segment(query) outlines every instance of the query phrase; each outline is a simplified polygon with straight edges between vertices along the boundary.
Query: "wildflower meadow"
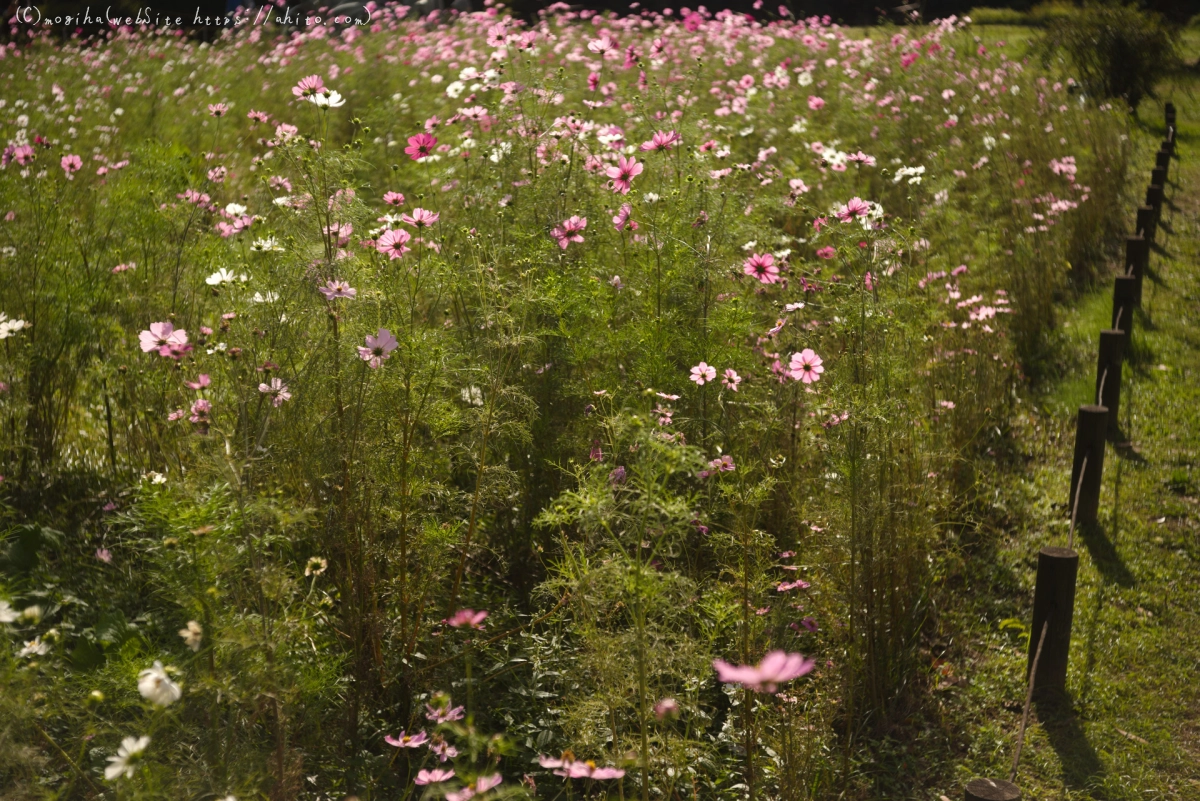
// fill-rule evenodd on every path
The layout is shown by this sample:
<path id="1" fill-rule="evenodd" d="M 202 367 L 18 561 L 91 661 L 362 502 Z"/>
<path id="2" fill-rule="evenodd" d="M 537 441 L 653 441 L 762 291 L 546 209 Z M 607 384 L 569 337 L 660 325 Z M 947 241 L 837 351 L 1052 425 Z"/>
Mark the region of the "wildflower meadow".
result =
<path id="1" fill-rule="evenodd" d="M 267 18 L 203 40 L 166 27 L 120 25 L 95 36 L 16 28 L 0 48 L 0 665 L 0 797 L 18 799 L 783 799 L 959 797 L 953 776 L 924 774 L 885 786 L 872 767 L 886 739 L 937 749 L 961 736 L 928 711 L 967 585 L 948 579 L 992 509 L 992 475 L 1012 460 L 1026 398 L 1058 370 L 1062 309 L 1119 261 L 1143 139 L 1126 103 L 1085 92 L 1068 61 L 1037 56 L 1029 37 L 959 19 L 849 29 L 825 19 L 683 8 L 618 16 L 552 6 L 525 21 L 490 3 L 484 11 L 419 13 L 403 5 L 371 5 L 368 24 L 328 18 L 292 28 Z"/>

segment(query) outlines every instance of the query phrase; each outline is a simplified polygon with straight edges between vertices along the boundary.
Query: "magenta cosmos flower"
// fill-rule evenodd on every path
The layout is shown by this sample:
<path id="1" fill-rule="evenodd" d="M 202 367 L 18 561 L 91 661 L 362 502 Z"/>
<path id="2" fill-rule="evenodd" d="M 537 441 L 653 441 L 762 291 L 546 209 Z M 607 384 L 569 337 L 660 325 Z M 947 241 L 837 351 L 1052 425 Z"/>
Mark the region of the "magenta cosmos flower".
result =
<path id="1" fill-rule="evenodd" d="M 365 337 L 365 346 L 358 347 L 358 352 L 361 359 L 367 362 L 369 367 L 376 369 L 380 367 L 383 361 L 390 357 L 390 353 L 398 347 L 398 343 L 388 329 L 380 328 L 375 336 L 369 335 Z"/>
<path id="2" fill-rule="evenodd" d="M 387 734 L 384 739 L 388 744 L 398 748 L 416 748 L 421 746 L 428 740 L 428 736 L 426 732 L 422 731 L 412 735 L 407 734 L 404 730 L 397 738 Z"/>
<path id="3" fill-rule="evenodd" d="M 656 152 L 670 149 L 682 141 L 682 137 L 676 130 L 666 131 L 658 131 L 653 135 L 651 140 L 645 142 L 640 145 L 640 150 L 644 152 Z"/>
<path id="4" fill-rule="evenodd" d="M 405 148 L 405 152 L 413 160 L 420 160 L 432 154 L 434 148 L 438 141 L 436 137 L 431 134 L 422 132 L 408 138 L 408 147 Z"/>
<path id="5" fill-rule="evenodd" d="M 819 258 L 828 260 L 834 258 L 836 251 L 832 246 L 826 246 L 817 250 L 815 255 Z"/>
<path id="6" fill-rule="evenodd" d="M 379 252 L 388 256 L 390 260 L 398 259 L 411 250 L 407 245 L 412 237 L 410 233 L 404 230 L 387 230 L 382 233 L 376 243 L 376 248 Z"/>
<path id="7" fill-rule="evenodd" d="M 337 298 L 347 298 L 352 299 L 356 297 L 357 290 L 351 287 L 347 282 L 340 280 L 331 280 L 323 287 L 318 287 L 318 291 L 328 300 L 333 300 Z"/>
<path id="8" fill-rule="evenodd" d="M 630 218 L 632 207 L 630 203 L 624 203 L 617 212 L 612 219 L 614 227 L 619 233 L 627 228 L 630 230 L 637 230 L 639 226 L 638 223 Z"/>
<path id="9" fill-rule="evenodd" d="M 157 351 L 159 355 L 165 357 L 179 358 L 189 349 L 187 344 L 188 340 L 186 331 L 182 329 L 175 330 L 171 322 L 156 322 L 150 324 L 149 329 L 139 333 L 140 346 L 143 352 Z"/>
<path id="10" fill-rule="evenodd" d="M 452 627 L 459 628 L 467 627 L 479 630 L 483 630 L 483 620 L 489 616 L 488 611 L 476 611 L 469 609 L 460 609 L 443 622 Z"/>
<path id="11" fill-rule="evenodd" d="M 725 370 L 722 379 L 722 384 L 733 391 L 738 391 L 738 388 L 743 379 L 736 371 L 731 368 Z"/>
<path id="12" fill-rule="evenodd" d="M 715 368 L 702 361 L 691 368 L 690 380 L 701 386 L 715 379 L 717 373 Z"/>
<path id="13" fill-rule="evenodd" d="M 72 154 L 63 156 L 60 163 L 62 168 L 70 179 L 73 173 L 79 171 L 82 167 L 82 160 L 80 156 Z"/>
<path id="14" fill-rule="evenodd" d="M 623 194 L 629 194 L 632 179 L 643 172 L 644 166 L 633 157 L 618 156 L 617 165 L 606 168 L 605 173 L 612 181 L 613 191 Z"/>
<path id="15" fill-rule="evenodd" d="M 417 785 L 426 785 L 438 783 L 446 781 L 455 776 L 455 772 L 451 769 L 448 770 L 438 769 L 429 770 L 421 769 L 413 782 Z"/>
<path id="16" fill-rule="evenodd" d="M 280 378 L 276 377 L 271 379 L 270 383 L 260 383 L 258 388 L 261 393 L 270 396 L 274 407 L 278 408 L 286 401 L 292 397 L 287 385 Z"/>
<path id="17" fill-rule="evenodd" d="M 779 282 L 779 270 L 775 263 L 773 253 L 760 254 L 756 253 L 747 258 L 743 265 L 743 273 L 754 278 L 765 284 L 773 284 Z"/>
<path id="18" fill-rule="evenodd" d="M 414 208 L 412 215 L 406 214 L 401 214 L 401 220 L 406 223 L 415 227 L 420 228 L 432 225 L 438 221 L 439 217 L 438 213 L 419 208 Z"/>
<path id="19" fill-rule="evenodd" d="M 775 692 L 778 685 L 787 682 L 811 672 L 815 665 L 815 660 L 798 653 L 787 653 L 781 650 L 776 650 L 768 653 L 757 666 L 736 666 L 719 659 L 713 661 L 713 666 L 721 682 L 740 684 L 756 692 Z"/>
<path id="20" fill-rule="evenodd" d="M 808 101 L 808 107 L 814 111 L 819 110 L 825 106 L 825 102 L 824 99 L 818 96 L 809 96 Z"/>
<path id="21" fill-rule="evenodd" d="M 799 353 L 793 353 L 790 358 L 788 373 L 794 380 L 801 381 L 806 384 L 810 384 L 820 380 L 820 376 L 824 371 L 822 359 L 811 349 L 807 348 Z"/>
<path id="22" fill-rule="evenodd" d="M 502 782 L 502 774 L 497 773 L 478 777 L 475 781 L 467 784 L 458 791 L 447 793 L 446 797 L 447 801 L 467 801 L 477 795 L 499 786 Z"/>
<path id="23" fill-rule="evenodd" d="M 405 201 L 405 197 L 402 193 L 391 191 L 388 192 L 383 195 L 383 202 L 390 205 L 397 206 L 403 205 Z"/>
<path id="24" fill-rule="evenodd" d="M 573 215 L 551 231 L 551 236 L 556 239 L 561 249 L 565 250 L 571 242 L 580 243 L 584 242 L 584 238 L 580 233 L 587 227 L 587 218 Z"/>
<path id="25" fill-rule="evenodd" d="M 855 197 L 848 201 L 846 205 L 838 209 L 836 216 L 843 222 L 848 222 L 857 217 L 863 217 L 870 213 L 872 205 L 858 197 Z"/>

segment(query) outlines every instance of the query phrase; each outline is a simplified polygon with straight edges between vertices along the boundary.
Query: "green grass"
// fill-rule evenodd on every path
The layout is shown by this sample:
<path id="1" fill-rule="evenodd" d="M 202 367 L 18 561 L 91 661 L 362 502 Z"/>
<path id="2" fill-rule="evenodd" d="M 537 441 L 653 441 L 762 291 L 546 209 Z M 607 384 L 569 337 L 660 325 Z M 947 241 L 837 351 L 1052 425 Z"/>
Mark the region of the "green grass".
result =
<path id="1" fill-rule="evenodd" d="M 1125 369 L 1121 418 L 1130 443 L 1107 453 L 1099 530 L 1079 537 L 1080 566 L 1068 684 L 1070 706 L 1034 710 L 1017 779 L 1028 799 L 1187 799 L 1200 793 L 1200 494 L 1200 217 L 1200 171 L 1195 144 L 1200 137 L 1200 111 L 1194 99 L 1193 82 L 1169 85 L 1162 97 L 1175 99 L 1180 117 L 1178 160 L 1172 163 L 1164 221 L 1133 337 L 1133 353 Z M 969 604 L 952 615 L 970 636 L 948 644 L 945 658 L 964 683 L 939 694 L 936 704 L 954 756 L 945 768 L 956 786 L 943 790 L 951 798 L 961 797 L 960 785 L 974 775 L 1007 777 L 1020 718 L 1027 635 L 1013 623 L 1028 626 L 1036 552 L 1044 545 L 1066 545 L 1068 485 L 1075 409 L 1092 398 L 1098 330 L 1108 327 L 1112 287 L 1105 283 L 1062 314 L 1060 340 L 1062 377 L 1035 398 L 1014 429 L 1015 464 L 987 479 L 995 494 L 983 500 L 990 531 L 961 541 L 960 568 L 949 576 L 951 584 L 975 591 Z M 1142 119 L 1161 120 L 1161 110 L 1143 105 Z M 1140 184 L 1149 171 L 1149 157 L 1135 175 Z M 1155 142 L 1162 134 L 1152 126 L 1146 133 Z"/>

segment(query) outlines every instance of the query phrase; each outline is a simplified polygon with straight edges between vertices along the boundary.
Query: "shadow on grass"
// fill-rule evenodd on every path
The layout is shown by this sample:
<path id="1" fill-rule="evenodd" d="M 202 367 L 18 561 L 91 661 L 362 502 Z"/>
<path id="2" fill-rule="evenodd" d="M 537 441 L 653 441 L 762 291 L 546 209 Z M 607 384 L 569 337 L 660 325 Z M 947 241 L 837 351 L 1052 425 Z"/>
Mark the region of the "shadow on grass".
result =
<path id="1" fill-rule="evenodd" d="M 1103 526 L 1099 524 L 1079 526 L 1079 536 L 1088 550 L 1094 564 L 1104 579 L 1126 588 L 1132 587 L 1135 582 L 1134 577 L 1119 555 L 1113 542 L 1107 534 Z"/>
<path id="2" fill-rule="evenodd" d="M 1087 791 L 1090 798 L 1100 801 L 1106 801 L 1110 797 L 1099 788 L 1104 769 L 1097 753 L 1088 740 L 1080 721 L 1074 710 L 1073 699 L 1069 693 L 1044 693 L 1035 698 L 1035 707 L 1038 720 L 1061 764 L 1064 783 L 1073 790 Z"/>

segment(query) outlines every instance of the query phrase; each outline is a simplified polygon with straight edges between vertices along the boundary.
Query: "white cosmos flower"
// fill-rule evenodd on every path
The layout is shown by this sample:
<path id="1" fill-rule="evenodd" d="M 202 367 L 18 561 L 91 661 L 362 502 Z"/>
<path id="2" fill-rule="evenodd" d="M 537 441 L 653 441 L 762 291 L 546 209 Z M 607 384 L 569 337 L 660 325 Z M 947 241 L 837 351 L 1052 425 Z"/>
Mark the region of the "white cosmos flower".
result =
<path id="1" fill-rule="evenodd" d="M 14 623 L 21 615 L 11 606 L 10 602 L 4 600 L 0 600 L 0 623 Z"/>
<path id="2" fill-rule="evenodd" d="M 105 779 L 111 781 L 115 780 L 123 775 L 126 778 L 132 778 L 136 767 L 137 758 L 149 744 L 150 739 L 147 735 L 138 738 L 130 737 L 124 738 L 118 750 L 117 754 L 108 758 L 109 764 L 105 769 Z"/>
<path id="3" fill-rule="evenodd" d="M 326 102 L 329 108 L 337 108 L 343 106 L 345 102 L 344 98 L 336 91 L 331 91 Z"/>
<path id="4" fill-rule="evenodd" d="M 18 657 L 44 656 L 50 651 L 50 644 L 41 641 L 40 637 L 36 637 L 32 640 L 26 642 L 24 646 L 18 653 Z"/>
<path id="5" fill-rule="evenodd" d="M 155 705 L 163 707 L 168 706 L 181 698 L 182 692 L 180 686 L 171 680 L 161 662 L 156 660 L 153 666 L 139 673 L 138 682 L 138 689 L 141 695 Z"/>
<path id="6" fill-rule="evenodd" d="M 273 236 L 257 239 L 252 245 L 252 250 L 259 252 L 282 252 L 284 249 Z"/>
<path id="7" fill-rule="evenodd" d="M 276 301 L 279 297 L 277 292 L 258 293 L 256 292 L 252 299 L 253 302 L 258 303 L 271 303 Z"/>
<path id="8" fill-rule="evenodd" d="M 0 340 L 4 340 L 18 332 L 29 325 L 26 321 L 19 319 L 9 320 L 6 314 L 0 312 Z"/>
<path id="9" fill-rule="evenodd" d="M 225 211 L 228 215 L 239 217 L 245 214 L 247 207 L 243 205 L 235 203 L 230 203 L 225 207 Z"/>
<path id="10" fill-rule="evenodd" d="M 197 652 L 201 646 L 203 631 L 202 627 L 196 620 L 192 620 L 187 623 L 187 626 L 179 631 L 179 635 L 184 639 L 185 643 L 193 652 Z"/>
<path id="11" fill-rule="evenodd" d="M 445 92 L 447 96 L 453 99 L 456 99 L 462 95 L 466 88 L 466 84 L 460 80 L 456 80 L 447 85 Z"/>
<path id="12" fill-rule="evenodd" d="M 206 278 L 206 284 L 212 286 L 216 286 L 228 283 L 243 282 L 247 281 L 248 277 L 244 274 L 236 274 L 225 268 L 221 268 Z"/>

